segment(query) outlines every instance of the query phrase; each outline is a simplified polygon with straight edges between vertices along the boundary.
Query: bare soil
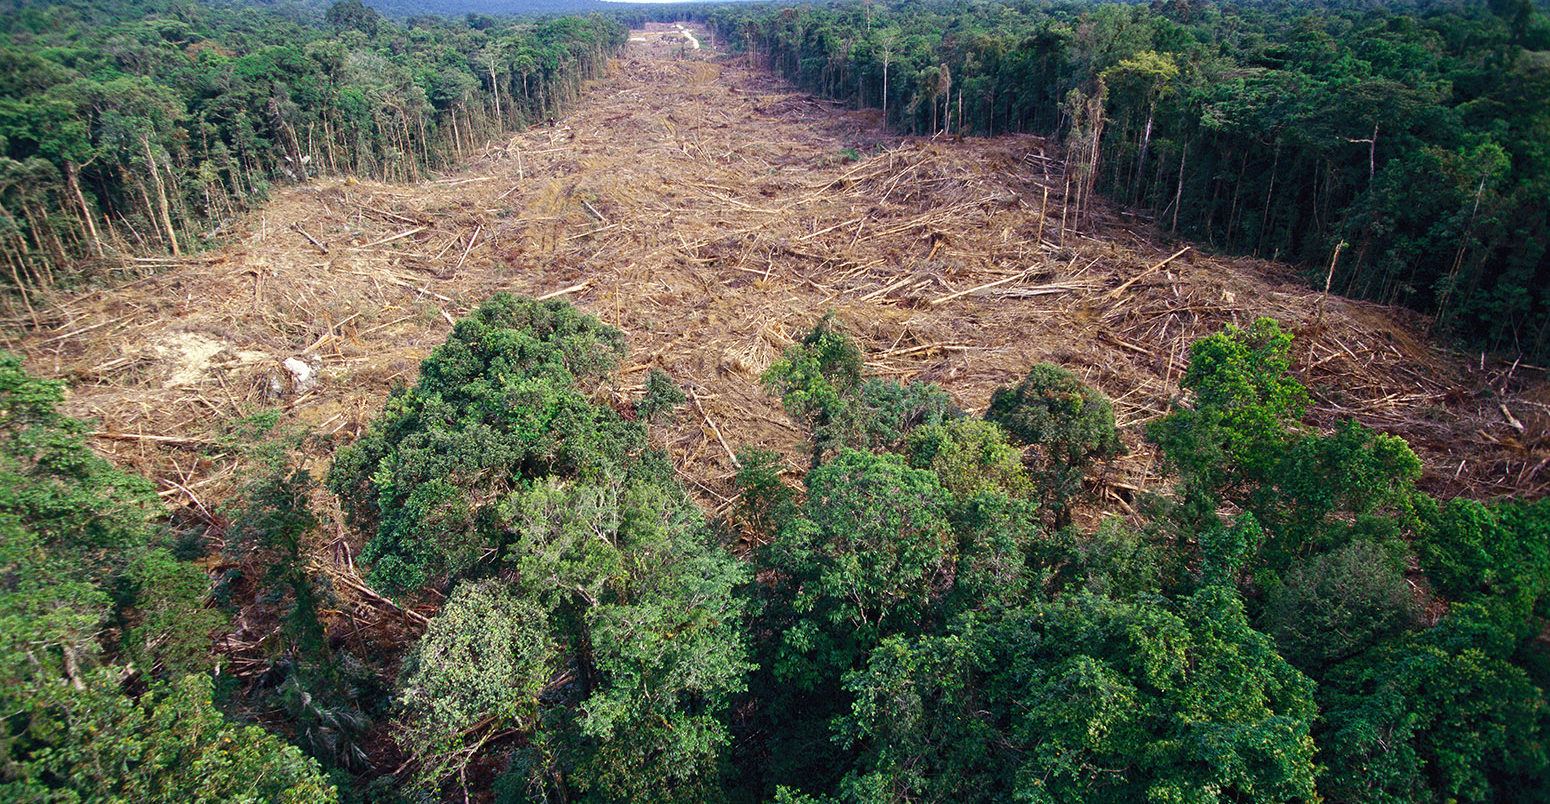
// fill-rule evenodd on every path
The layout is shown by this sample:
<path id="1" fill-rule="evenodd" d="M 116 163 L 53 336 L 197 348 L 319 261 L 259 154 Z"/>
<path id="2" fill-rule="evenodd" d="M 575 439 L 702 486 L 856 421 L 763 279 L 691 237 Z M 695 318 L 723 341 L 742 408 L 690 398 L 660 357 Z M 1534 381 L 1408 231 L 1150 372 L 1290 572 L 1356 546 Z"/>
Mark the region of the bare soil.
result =
<path id="1" fill-rule="evenodd" d="M 1408 439 L 1426 462 L 1426 487 L 1441 494 L 1540 495 L 1550 481 L 1544 370 L 1445 351 L 1427 340 L 1415 314 L 1313 292 L 1283 264 L 1212 256 L 1165 239 L 1149 221 L 1097 202 L 1074 228 L 1057 147 L 1035 136 L 907 138 L 883 132 L 876 111 L 855 111 L 796 92 L 710 47 L 694 50 L 668 25 L 640 32 L 570 114 L 470 154 L 459 172 L 410 187 L 325 177 L 284 191 L 239 226 L 240 237 L 189 259 L 140 260 L 144 277 L 112 289 L 56 299 L 43 329 L 6 335 L 32 371 L 70 383 L 69 413 L 95 419 L 102 452 L 156 480 L 169 504 L 203 509 L 228 495 L 240 451 L 220 446 L 234 419 L 268 407 L 343 444 L 365 429 L 394 383 L 413 383 L 419 361 L 446 337 L 452 321 L 499 291 L 565 298 L 628 333 L 631 351 L 608 394 L 621 407 L 639 396 L 648 368 L 663 367 L 692 394 L 664 440 L 691 491 L 712 511 L 730 504 L 734 449 L 753 444 L 784 451 L 800 466 L 800 435 L 758 380 L 773 359 L 829 309 L 858 340 L 874 374 L 940 383 L 970 412 L 982 409 L 995 386 L 1016 382 L 1035 361 L 1063 364 L 1112 398 L 1131 453 L 1110 468 L 1088 517 L 1128 512 L 1135 492 L 1165 483 L 1141 429 L 1176 399 L 1189 343 L 1228 324 L 1273 315 L 1297 333 L 1298 372 L 1319 400 L 1312 421 L 1326 427 L 1347 416 Z M 316 385 L 301 386 L 282 362 L 294 356 L 316 371 Z M 336 533 L 332 563 L 349 566 L 353 537 Z"/>

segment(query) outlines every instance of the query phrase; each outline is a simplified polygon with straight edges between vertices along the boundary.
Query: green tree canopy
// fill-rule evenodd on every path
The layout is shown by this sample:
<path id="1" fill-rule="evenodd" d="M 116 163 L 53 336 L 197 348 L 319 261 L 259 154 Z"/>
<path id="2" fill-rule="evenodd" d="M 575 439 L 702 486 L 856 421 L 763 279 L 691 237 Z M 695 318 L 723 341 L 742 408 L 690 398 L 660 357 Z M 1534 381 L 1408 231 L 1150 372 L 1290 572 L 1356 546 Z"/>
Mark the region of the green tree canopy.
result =
<path id="1" fill-rule="evenodd" d="M 1104 396 L 1059 366 L 1039 364 L 1032 367 L 1024 379 L 1016 386 L 997 388 L 992 395 L 984 418 L 1001 426 L 1014 442 L 1034 447 L 1031 464 L 1035 481 L 1045 491 L 1045 501 L 1057 514 L 1058 524 L 1065 525 L 1069 503 L 1081 491 L 1084 474 L 1095 459 L 1105 459 L 1124 454 L 1125 449 L 1118 436 L 1110 403 Z"/>
<path id="2" fill-rule="evenodd" d="M 1018 799 L 1054 802 L 1195 801 L 1314 801 L 1311 682 L 1280 659 L 1269 639 L 1248 627 L 1241 603 L 1230 589 L 1207 587 L 1173 608 L 1154 599 L 1126 603 L 1085 592 L 1028 608 L 995 625 L 941 637 L 889 639 L 873 652 L 866 666 L 846 676 L 846 687 L 856 696 L 852 709 L 837 724 L 844 741 L 862 747 L 861 760 L 843 787 L 852 799 L 869 801 Z"/>

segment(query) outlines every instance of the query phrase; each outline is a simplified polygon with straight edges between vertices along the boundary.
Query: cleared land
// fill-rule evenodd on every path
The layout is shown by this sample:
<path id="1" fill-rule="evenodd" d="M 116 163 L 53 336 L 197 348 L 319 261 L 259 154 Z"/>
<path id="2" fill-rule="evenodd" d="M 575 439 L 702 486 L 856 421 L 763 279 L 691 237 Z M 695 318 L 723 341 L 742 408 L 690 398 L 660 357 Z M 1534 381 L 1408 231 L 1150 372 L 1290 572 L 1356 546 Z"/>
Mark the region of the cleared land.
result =
<path id="1" fill-rule="evenodd" d="M 1544 370 L 1446 353 L 1425 341 L 1420 320 L 1399 311 L 1312 292 L 1276 263 L 1211 257 L 1159 239 L 1150 223 L 1096 204 L 1074 232 L 1061 201 L 1066 181 L 1055 148 L 1037 137 L 907 139 L 882 133 L 877 117 L 793 93 L 738 61 L 689 47 L 671 26 L 652 26 L 590 87 L 580 109 L 469 156 L 462 171 L 413 187 L 324 179 L 284 192 L 240 227 L 236 241 L 186 260 L 143 260 L 144 277 L 121 287 L 57 301 L 43 330 L 9 337 L 33 371 L 70 381 L 70 413 L 97 419 L 101 450 L 158 481 L 165 499 L 206 516 L 237 474 L 236 452 L 221 446 L 233 420 L 266 407 L 344 441 L 363 430 L 394 383 L 413 382 L 418 361 L 445 338 L 452 321 L 498 291 L 564 297 L 628 333 L 632 350 L 610 393 L 621 406 L 638 396 L 648 368 L 662 367 L 693 397 L 665 440 L 688 485 L 711 510 L 730 503 L 731 450 L 752 443 L 799 454 L 800 435 L 759 384 L 760 373 L 828 309 L 861 341 L 873 373 L 941 383 L 970 411 L 1037 361 L 1063 363 L 1112 398 L 1132 453 L 1111 467 L 1092 515 L 1128 512 L 1135 492 L 1162 482 L 1138 425 L 1165 412 L 1177 389 L 1190 342 L 1227 324 L 1272 315 L 1298 333 L 1299 375 L 1314 390 L 1321 425 L 1349 416 L 1408 439 L 1427 462 L 1427 487 L 1444 494 L 1542 494 L 1550 481 Z M 347 570 L 352 541 L 339 531 L 333 553 Z M 283 361 L 302 360 L 316 376 L 303 382 Z"/>

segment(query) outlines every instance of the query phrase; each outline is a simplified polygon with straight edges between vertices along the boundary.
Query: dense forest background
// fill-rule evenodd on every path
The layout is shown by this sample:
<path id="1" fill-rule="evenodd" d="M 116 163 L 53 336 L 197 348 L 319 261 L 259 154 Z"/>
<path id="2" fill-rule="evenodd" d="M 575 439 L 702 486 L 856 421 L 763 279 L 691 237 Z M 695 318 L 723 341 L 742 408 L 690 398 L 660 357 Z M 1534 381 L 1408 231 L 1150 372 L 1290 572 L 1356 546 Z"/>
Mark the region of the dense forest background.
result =
<path id="1" fill-rule="evenodd" d="M 90 451 L 87 426 L 57 412 L 66 390 L 0 353 L 0 798 L 9 801 L 573 801 L 1494 802 L 1539 800 L 1550 786 L 1550 502 L 1439 500 L 1415 488 L 1422 464 L 1404 441 L 1351 422 L 1310 428 L 1308 390 L 1291 375 L 1294 337 L 1269 318 L 1223 329 L 1190 348 L 1180 401 L 1141 431 L 1172 479 L 1122 517 L 1077 517 L 1123 444 L 1109 400 L 1065 368 L 1036 364 L 971 417 L 943 387 L 867 374 L 867 357 L 834 318 L 792 323 L 806 331 L 762 376 L 805 441 L 800 462 L 758 448 L 737 449 L 736 498 L 717 516 L 693 504 L 663 446 L 662 425 L 685 412 L 686 394 L 660 369 L 628 396 L 614 382 L 629 350 L 624 333 L 567 304 L 500 294 L 463 319 L 355 440 L 336 444 L 254 411 L 207 446 L 242 458 L 240 492 L 169 518 L 153 488 Z M 743 52 L 835 96 L 884 107 L 892 124 L 917 133 L 1046 130 L 1065 138 L 1074 199 L 1102 192 L 1151 210 L 1159 226 L 1234 249 L 1303 258 L 1349 290 L 1427 306 L 1460 338 L 1543 349 L 1543 181 L 1543 19 L 1528 6 L 1281 14 L 1243 6 L 975 6 L 723 9 L 703 11 Z M 552 116 L 624 40 L 616 20 L 388 19 L 349 0 L 319 15 L 185 4 L 27 7 L 8 15 L 0 61 L 6 265 L 24 311 L 36 294 L 126 269 L 126 256 L 199 248 L 276 184 L 328 173 L 413 181 L 478 149 L 489 136 Z M 344 598 L 364 595 L 395 612 L 391 628 L 338 627 Z M 317 554 L 355 544 L 362 579 L 326 572 Z M 1381 187 L 1415 194 L 1385 207 Z"/>
<path id="2" fill-rule="evenodd" d="M 501 132 L 553 116 L 625 39 L 623 26 L 597 17 L 525 22 L 478 17 L 453 22 L 435 16 L 393 22 L 355 0 L 344 0 L 313 16 L 176 2 L 29 5 L 0 18 L 8 42 L 0 52 L 0 244 L 8 286 L 30 307 L 28 294 L 133 266 L 132 255 L 190 251 L 217 240 L 236 216 L 265 199 L 272 184 L 327 174 L 410 182 L 457 161 Z"/>
<path id="3" fill-rule="evenodd" d="M 1227 251 L 1298 262 L 1312 282 L 1356 297 L 1406 305 L 1435 317 L 1438 329 L 1470 344 L 1539 359 L 1550 349 L 1550 62 L 1550 20 L 1528 0 L 1481 3 L 1237 3 L 1170 0 L 1148 4 L 928 2 L 715 8 L 704 16 L 723 40 L 812 91 L 885 111 L 887 122 L 907 132 L 982 134 L 1026 130 L 1058 136 L 1064 145 L 1075 203 L 1097 192 L 1147 211 L 1159 229 Z"/>

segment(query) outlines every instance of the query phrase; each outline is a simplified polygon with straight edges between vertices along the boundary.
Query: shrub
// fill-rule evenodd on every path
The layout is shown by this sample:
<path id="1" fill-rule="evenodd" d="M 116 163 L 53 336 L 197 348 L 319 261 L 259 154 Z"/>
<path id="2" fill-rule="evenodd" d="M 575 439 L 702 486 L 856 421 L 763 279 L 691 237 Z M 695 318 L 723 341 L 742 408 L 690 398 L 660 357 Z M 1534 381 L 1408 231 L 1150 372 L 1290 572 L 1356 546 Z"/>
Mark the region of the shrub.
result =
<path id="1" fill-rule="evenodd" d="M 1033 490 L 1017 449 L 1008 444 L 1003 430 L 990 422 L 958 420 L 946 423 L 920 427 L 911 432 L 903 446 L 908 462 L 913 468 L 933 470 L 945 490 L 959 498 L 968 498 L 983 492 L 999 492 L 1014 497 L 1027 497 Z"/>
<path id="2" fill-rule="evenodd" d="M 637 406 L 637 416 L 643 421 L 653 421 L 669 417 L 676 408 L 687 401 L 687 397 L 667 373 L 657 368 L 652 368 L 645 386 L 646 393 Z"/>
<path id="3" fill-rule="evenodd" d="M 1402 565 L 1391 552 L 1370 542 L 1356 541 L 1337 549 L 1299 562 L 1290 569 L 1280 585 L 1272 591 L 1262 620 L 1266 631 L 1276 640 L 1285 658 L 1307 672 L 1321 674 L 1324 669 L 1395 636 L 1412 626 L 1418 613 L 1412 592 L 1404 577 Z"/>
<path id="4" fill-rule="evenodd" d="M 1014 442 L 1035 447 L 1031 462 L 1034 482 L 1043 491 L 1046 502 L 1055 513 L 1057 527 L 1066 523 L 1069 503 L 1081 490 L 1083 477 L 1094 460 L 1115 457 L 1126 452 L 1114 424 L 1112 408 L 1107 399 L 1063 368 L 1047 364 L 1032 366 L 1026 377 L 1017 386 L 997 388 L 993 393 L 984 418 L 1001 426 Z"/>
<path id="5" fill-rule="evenodd" d="M 644 428 L 587 399 L 581 382 L 599 379 L 614 367 L 624 345 L 619 332 L 561 302 L 537 302 L 499 294 L 457 325 L 446 343 L 425 360 L 417 386 L 390 399 L 382 415 L 359 441 L 338 453 L 327 479 L 353 527 L 373 535 L 362 556 L 373 564 L 372 579 L 393 591 L 411 591 L 438 577 L 453 577 L 471 570 L 486 555 L 499 554 L 509 536 L 497 526 L 493 507 L 531 478 L 553 476 L 592 481 L 622 478 L 645 449 Z"/>
<path id="6" fill-rule="evenodd" d="M 878 456 L 847 449 L 808 475 L 808 499 L 801 516 L 784 529 L 767 550 L 767 563 L 782 576 L 793 595 L 789 606 L 808 625 L 788 635 L 787 646 L 796 665 L 834 669 L 846 667 L 880 638 L 893 633 L 915 633 L 930 622 L 954 561 L 954 542 L 947 518 L 948 498 L 932 473 L 907 467 L 897 456 Z"/>
<path id="7" fill-rule="evenodd" d="M 874 378 L 862 380 L 862 356 L 853 341 L 833 325 L 832 314 L 825 316 L 801 342 L 790 347 L 763 375 L 764 385 L 779 396 L 787 413 L 809 432 L 813 468 L 822 462 L 825 455 L 846 448 L 866 450 L 893 448 L 915 427 L 940 423 L 961 415 L 944 390 L 933 384 L 905 384 Z"/>
<path id="8" fill-rule="evenodd" d="M 784 460 L 777 452 L 749 447 L 738 450 L 739 468 L 734 481 L 738 491 L 738 512 L 745 523 L 757 533 L 767 536 L 776 532 L 794 515 L 794 492 L 781 481 L 780 476 L 785 466 Z"/>
<path id="9" fill-rule="evenodd" d="M 539 697 L 559 656 L 550 638 L 546 612 L 534 603 L 516 599 L 498 581 L 462 582 L 405 660 L 402 701 L 409 727 L 402 732 L 404 742 L 412 755 L 425 761 L 419 772 L 420 785 L 433 789 L 450 771 L 464 732 L 486 717 L 497 718 L 504 727 L 532 728 L 536 723 Z"/>
<path id="10" fill-rule="evenodd" d="M 1158 444 L 1166 461 L 1211 494 L 1244 481 L 1260 482 L 1269 477 L 1284 451 L 1297 436 L 1296 426 L 1311 403 L 1302 385 L 1289 375 L 1291 335 L 1282 331 L 1277 321 L 1262 317 L 1245 330 L 1232 326 L 1192 344 L 1190 365 L 1179 384 L 1194 394 L 1193 404 L 1180 407 L 1148 428 L 1148 437 Z"/>
<path id="11" fill-rule="evenodd" d="M 717 545 L 662 454 L 648 448 L 645 427 L 588 398 L 587 387 L 611 369 L 624 346 L 617 332 L 561 303 L 541 303 L 497 296 L 455 327 L 448 341 L 425 361 L 417 387 L 395 396 L 367 434 L 338 457 L 329 477 L 353 524 L 375 533 L 362 555 L 374 564 L 371 577 L 397 591 L 413 590 L 438 576 L 462 581 L 429 627 L 405 668 L 406 727 L 399 740 L 420 764 L 421 792 L 435 796 L 440 782 L 477 757 L 488 734 L 514 728 L 524 737 L 501 787 L 539 797 L 597 797 L 641 801 L 699 801 L 715 786 L 728 742 L 727 708 L 744 683 L 743 603 L 732 592 L 746 581 L 741 566 Z M 665 411 L 677 391 L 661 374 L 649 380 L 647 414 Z"/>

